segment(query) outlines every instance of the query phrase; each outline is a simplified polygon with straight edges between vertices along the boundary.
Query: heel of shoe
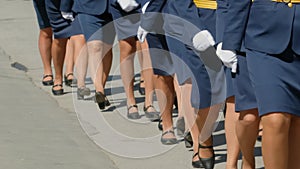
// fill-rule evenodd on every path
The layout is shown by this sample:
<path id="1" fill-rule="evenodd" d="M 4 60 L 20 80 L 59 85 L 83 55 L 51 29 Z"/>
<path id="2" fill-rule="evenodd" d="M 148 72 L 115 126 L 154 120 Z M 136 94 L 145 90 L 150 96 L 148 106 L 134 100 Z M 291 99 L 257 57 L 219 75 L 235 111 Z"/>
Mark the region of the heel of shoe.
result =
<path id="1" fill-rule="evenodd" d="M 85 87 L 81 87 L 83 88 L 78 88 L 77 91 L 77 99 L 80 100 L 84 100 L 84 96 L 89 96 L 90 94 L 90 89 Z"/>
<path id="2" fill-rule="evenodd" d="M 213 156 L 208 158 L 201 158 L 199 154 L 199 158 L 205 169 L 213 169 L 215 164 L 215 155 L 214 150 L 212 145 L 210 146 L 202 146 L 200 143 L 199 145 L 199 149 L 212 149 L 213 153 Z"/>
<path id="3" fill-rule="evenodd" d="M 184 137 L 185 147 L 188 148 L 192 148 L 193 146 L 193 142 L 192 137 L 189 131 Z"/>
<path id="4" fill-rule="evenodd" d="M 98 105 L 98 107 L 102 110 L 106 108 L 104 107 L 108 104 L 110 105 L 109 101 L 108 103 L 107 101 L 108 101 L 105 95 L 101 92 L 96 92 L 95 95 L 95 101 Z"/>
<path id="5" fill-rule="evenodd" d="M 54 90 L 54 88 L 58 86 L 63 87 L 63 85 L 61 84 L 57 84 L 52 86 L 52 91 L 53 95 L 59 96 L 57 95 L 63 95 L 64 93 L 64 92 L 63 88 L 62 88 L 58 90 Z"/>

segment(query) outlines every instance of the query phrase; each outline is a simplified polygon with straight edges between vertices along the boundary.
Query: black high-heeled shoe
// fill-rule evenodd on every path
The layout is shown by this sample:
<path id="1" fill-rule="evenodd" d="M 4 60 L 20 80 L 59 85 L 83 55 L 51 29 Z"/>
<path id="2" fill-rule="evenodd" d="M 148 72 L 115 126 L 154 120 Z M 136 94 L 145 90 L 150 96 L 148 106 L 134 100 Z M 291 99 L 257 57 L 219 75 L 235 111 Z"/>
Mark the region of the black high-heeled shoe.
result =
<path id="1" fill-rule="evenodd" d="M 42 84 L 45 86 L 50 86 L 54 84 L 53 79 L 53 75 L 44 75 L 43 77 Z M 48 77 L 51 77 L 51 79 L 46 81 L 43 80 Z"/>
<path id="2" fill-rule="evenodd" d="M 63 95 L 64 93 L 64 91 L 62 87 L 64 86 L 61 84 L 57 84 L 52 86 L 52 91 L 53 95 Z M 58 90 L 54 90 L 55 86 L 56 87 L 59 86 L 62 88 Z"/>
<path id="3" fill-rule="evenodd" d="M 192 161 L 192 164 L 193 168 L 204 168 L 204 167 L 201 161 L 200 160 L 200 159 L 196 161 Z M 192 160 L 197 156 L 199 156 L 199 152 L 198 152 L 194 154 L 192 158 Z"/>
<path id="4" fill-rule="evenodd" d="M 162 123 L 162 119 L 160 119 L 158 123 L 158 128 L 161 132 L 163 130 Z"/>
<path id="5" fill-rule="evenodd" d="M 90 89 L 86 87 L 80 87 L 82 88 L 78 88 L 77 91 L 77 99 L 80 100 L 84 100 L 84 96 L 89 96 L 90 94 Z"/>
<path id="6" fill-rule="evenodd" d="M 73 79 L 68 79 L 69 76 L 74 76 L 73 73 L 69 73 L 66 75 L 64 75 L 64 81 L 66 86 L 71 86 L 72 84 L 76 84 L 77 82 L 77 80 L 72 78 Z"/>
<path id="7" fill-rule="evenodd" d="M 213 153 L 213 156 L 208 158 L 201 158 L 199 153 L 198 156 L 199 154 L 199 158 L 201 162 L 202 163 L 204 168 L 207 169 L 212 169 L 214 168 L 215 160 L 215 155 L 214 150 L 212 145 L 210 146 L 204 146 L 200 144 L 199 145 L 199 149 L 212 149 Z"/>
<path id="8" fill-rule="evenodd" d="M 96 92 L 95 95 L 95 101 L 98 105 L 101 110 L 105 109 L 106 106 L 110 106 L 110 103 L 107 98 L 106 95 L 101 92 Z"/>
<path id="9" fill-rule="evenodd" d="M 144 107 L 144 112 L 146 117 L 152 121 L 158 121 L 160 118 L 160 113 L 156 111 L 153 105 L 148 105 L 150 106 Z M 151 112 L 147 110 L 152 107 L 155 111 L 151 111 Z"/>
<path id="10" fill-rule="evenodd" d="M 188 148 L 192 148 L 193 146 L 193 142 L 192 137 L 189 131 L 188 133 L 186 133 L 184 137 L 185 147 Z"/>
<path id="11" fill-rule="evenodd" d="M 132 105 L 128 107 L 127 110 L 127 117 L 130 119 L 135 119 L 133 120 L 140 119 L 141 117 L 138 111 L 129 113 L 129 112 L 131 108 L 135 108 L 138 109 L 138 106 L 136 105 Z"/>

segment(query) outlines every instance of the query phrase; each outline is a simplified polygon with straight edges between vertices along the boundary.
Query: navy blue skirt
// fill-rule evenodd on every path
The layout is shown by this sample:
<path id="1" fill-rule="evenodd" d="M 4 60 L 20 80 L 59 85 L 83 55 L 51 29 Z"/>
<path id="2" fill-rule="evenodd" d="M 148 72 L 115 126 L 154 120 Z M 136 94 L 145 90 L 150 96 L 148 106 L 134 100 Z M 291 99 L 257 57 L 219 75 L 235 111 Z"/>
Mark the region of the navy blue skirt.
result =
<path id="1" fill-rule="evenodd" d="M 111 1 L 110 5 L 109 6 L 109 10 L 112 15 L 114 21 L 115 31 L 116 29 L 117 39 L 119 40 L 128 39 L 126 38 L 136 37 L 137 31 L 140 24 L 141 8 L 140 4 L 135 10 L 128 12 L 123 11 L 119 4 L 115 1 Z"/>
<path id="2" fill-rule="evenodd" d="M 174 68 L 172 59 L 170 55 L 169 50 L 167 45 L 166 40 L 164 35 L 156 34 L 150 34 L 152 33 L 148 34 L 146 38 L 148 43 L 150 56 L 152 64 L 154 74 L 159 75 L 166 76 L 170 76 L 174 75 Z"/>
<path id="3" fill-rule="evenodd" d="M 299 76 L 300 72 L 300 55 L 295 54 L 290 47 L 281 54 L 273 55 L 251 50 L 247 50 L 247 59 L 250 78 L 254 87 L 256 95 L 258 105 L 259 113 L 261 116 L 268 113 L 277 112 L 283 112 L 295 115 L 300 117 L 300 80 Z"/>
<path id="4" fill-rule="evenodd" d="M 33 3 L 37 18 L 40 30 L 41 29 L 42 29 L 46 28 L 51 27 L 49 19 L 47 13 L 45 5 L 45 1 L 43 0 L 33 0 Z"/>
<path id="5" fill-rule="evenodd" d="M 77 24 L 77 28 L 75 29 L 72 28 L 72 21 L 64 19 L 61 14 L 60 7 L 60 0 L 45 0 L 46 8 L 47 12 L 53 32 L 54 36 L 55 39 L 62 38 L 68 38 L 74 35 L 77 35 L 82 33 L 81 30 L 77 29 L 79 24 L 78 21 L 73 21 L 75 26 L 75 28 Z"/>
<path id="6" fill-rule="evenodd" d="M 115 30 L 113 25 L 112 18 L 111 14 L 107 13 L 100 15 L 94 16 L 96 15 L 91 15 L 83 13 L 78 13 L 77 17 L 81 26 L 81 28 L 85 37 L 86 41 L 100 40 L 108 44 L 113 44 L 115 37 Z"/>

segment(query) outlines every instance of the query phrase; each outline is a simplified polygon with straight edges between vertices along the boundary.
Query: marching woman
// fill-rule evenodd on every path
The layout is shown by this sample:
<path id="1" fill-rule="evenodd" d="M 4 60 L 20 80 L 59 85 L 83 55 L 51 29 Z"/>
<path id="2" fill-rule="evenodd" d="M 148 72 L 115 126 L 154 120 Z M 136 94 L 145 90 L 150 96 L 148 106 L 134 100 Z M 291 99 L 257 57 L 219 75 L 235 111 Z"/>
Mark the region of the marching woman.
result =
<path id="1" fill-rule="evenodd" d="M 205 39 L 197 40 L 197 46 L 204 46 L 208 47 L 214 45 L 216 14 L 215 16 L 216 2 L 214 1 L 210 1 L 201 3 L 200 1 L 178 1 L 170 0 L 168 4 L 169 8 L 169 13 L 172 14 L 165 24 L 165 28 L 167 36 L 167 41 L 169 45 L 170 52 L 176 54 L 179 60 L 176 61 L 176 56 L 172 58 L 175 64 L 180 64 L 180 66 L 176 66 L 175 70 L 178 80 L 178 81 L 182 88 L 182 100 L 189 100 L 189 102 L 182 104 L 185 110 L 184 114 L 194 142 L 193 147 L 194 153 L 192 161 L 193 168 L 198 168 L 203 167 L 207 169 L 215 168 L 214 167 L 215 156 L 213 148 L 213 137 L 212 139 L 213 126 L 219 112 L 221 104 L 225 98 L 225 90 L 224 86 L 225 81 L 224 72 L 221 64 L 214 55 L 213 53 L 199 53 L 193 50 L 192 38 L 196 35 L 198 38 L 203 35 L 210 37 L 209 41 L 204 41 Z M 206 57 L 214 58 L 210 63 L 206 61 Z M 177 16 L 174 19 L 173 15 Z M 180 20 L 178 23 L 178 16 Z"/>
<path id="2" fill-rule="evenodd" d="M 300 50 L 299 43 L 300 21 L 299 2 L 292 0 L 286 3 L 281 1 L 268 1 L 258 0 L 251 3 L 251 1 L 234 1 L 228 0 L 228 22 L 225 28 L 223 40 L 223 44 L 221 49 L 234 54 L 241 49 L 242 40 L 244 40 L 246 55 L 245 59 L 248 65 L 240 65 L 238 56 L 238 68 L 243 69 L 247 66 L 249 71 L 250 81 L 254 89 L 259 114 L 264 130 L 262 142 L 262 151 L 264 163 L 266 169 L 294 169 L 299 168 L 299 162 L 298 157 L 300 153 L 300 148 L 299 144 L 300 138 L 300 80 L 298 76 L 300 68 Z M 219 54 L 225 63 L 229 63 L 237 55 L 225 55 L 228 54 L 224 52 Z M 254 123 L 256 129 L 249 128 L 244 131 L 257 134 L 258 124 Z M 249 141 L 245 135 L 239 138 L 240 143 Z M 241 122 L 246 120 L 242 115 L 240 117 Z M 257 137 L 253 135 L 252 141 Z M 236 38 L 228 38 L 233 36 Z"/>
<path id="3" fill-rule="evenodd" d="M 134 56 L 137 50 L 137 45 L 139 46 L 141 45 L 137 41 L 136 36 L 138 28 L 140 21 L 141 7 L 145 5 L 146 1 L 144 0 L 137 1 L 133 0 L 110 0 L 110 11 L 113 17 L 118 40 L 119 41 L 120 55 L 120 70 L 122 79 L 124 86 L 125 91 L 127 98 L 127 117 L 130 119 L 138 119 L 142 116 L 140 116 L 134 95 L 133 83 L 134 79 Z M 151 120 L 159 119 L 159 114 L 152 105 L 152 97 L 148 97 L 151 93 L 147 88 L 146 90 L 145 103 L 144 108 L 145 116 Z M 140 48 L 142 49 L 148 46 L 144 44 Z M 152 76 L 152 73 L 145 75 L 145 76 Z M 150 81 L 146 82 L 146 88 L 148 83 L 152 83 Z M 145 80 L 149 78 L 145 77 Z"/>
<path id="4" fill-rule="evenodd" d="M 166 41 L 164 34 L 163 27 L 163 16 L 160 14 L 165 12 L 166 8 L 166 0 L 163 1 L 159 0 L 150 0 L 149 4 L 145 12 L 142 16 L 141 20 L 141 24 L 138 30 L 138 39 L 142 42 L 144 42 L 146 38 L 149 45 L 149 49 L 153 70 L 155 76 L 154 81 L 155 81 L 154 86 L 155 88 L 159 106 L 161 112 L 162 126 L 162 133 L 161 140 L 162 144 L 169 145 L 175 144 L 178 142 L 173 129 L 172 113 L 175 94 L 174 91 L 173 79 L 174 71 L 173 64 Z M 151 31 L 152 33 L 148 33 Z"/>
<path id="5" fill-rule="evenodd" d="M 109 74 L 112 62 L 112 45 L 115 37 L 115 33 L 114 28 L 112 23 L 112 17 L 110 13 L 109 15 L 108 8 L 109 4 L 107 0 L 96 0 L 92 1 L 88 0 L 75 0 L 74 3 L 73 10 L 77 13 L 77 17 L 81 27 L 85 40 L 87 44 L 87 53 L 83 48 L 82 55 L 88 55 L 88 64 L 90 67 L 91 75 L 95 88 L 95 101 L 98 105 L 101 110 L 110 105 L 110 103 L 107 98 L 104 92 L 105 85 Z M 80 97 L 86 93 L 86 88 L 82 88 L 82 90 L 79 88 L 78 96 Z M 87 63 L 87 59 L 83 59 L 81 66 L 86 67 Z M 83 72 L 82 76 L 84 77 L 86 72 Z"/>
<path id="6" fill-rule="evenodd" d="M 81 34 L 80 29 L 74 29 L 72 25 L 79 24 L 76 20 L 73 22 L 74 19 L 71 13 L 71 9 L 74 1 L 62 0 L 46 0 L 45 3 L 47 12 L 53 32 L 54 36 L 51 49 L 53 60 L 55 72 L 54 84 L 52 88 L 52 93 L 55 95 L 61 95 L 64 93 L 62 84 L 63 80 L 63 67 L 66 50 L 66 45 L 68 38 L 72 36 Z"/>
<path id="7" fill-rule="evenodd" d="M 42 84 L 46 86 L 50 86 L 53 85 L 53 77 L 51 65 L 52 57 L 51 53 L 52 39 L 52 31 L 49 19 L 47 14 L 45 5 L 45 1 L 37 0 L 33 0 L 33 2 L 38 22 L 40 30 L 38 44 L 40 53 L 42 60 L 44 70 Z"/>
<path id="8" fill-rule="evenodd" d="M 226 97 L 224 114 L 225 118 L 225 134 L 227 149 L 226 165 L 226 169 L 237 169 L 238 167 L 238 161 L 240 152 L 240 148 L 236 133 L 236 124 L 238 120 L 240 114 L 235 111 L 235 85 L 235 78 L 236 74 L 231 72 L 231 68 L 224 67 L 226 76 Z M 227 5 L 227 1 L 225 0 L 217 0 L 216 23 L 216 44 L 222 43 L 224 28 L 224 24 L 226 19 Z M 238 97 L 241 97 L 238 95 L 237 93 Z"/>

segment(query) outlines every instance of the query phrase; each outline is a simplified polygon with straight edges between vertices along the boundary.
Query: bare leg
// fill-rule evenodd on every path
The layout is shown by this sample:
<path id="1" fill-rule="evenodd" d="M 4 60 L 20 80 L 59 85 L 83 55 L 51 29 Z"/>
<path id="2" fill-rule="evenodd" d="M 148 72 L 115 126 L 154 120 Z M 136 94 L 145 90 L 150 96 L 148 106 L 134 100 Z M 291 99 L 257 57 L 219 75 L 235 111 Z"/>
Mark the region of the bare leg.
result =
<path id="1" fill-rule="evenodd" d="M 226 101 L 226 107 L 225 126 L 225 133 L 227 145 L 227 152 L 226 169 L 237 169 L 237 163 L 240 151 L 239 143 L 236 134 L 236 122 L 238 121 L 239 115 L 239 114 L 235 112 L 235 108 L 234 97 L 229 97 Z"/>
<path id="2" fill-rule="evenodd" d="M 291 122 L 291 115 L 286 113 L 282 113 L 276 112 L 277 113 L 272 113 L 262 116 L 262 122 L 264 129 L 264 134 L 262 142 L 262 148 L 263 158 L 265 166 L 265 169 L 291 169 L 288 166 L 289 159 L 294 158 L 300 158 L 296 157 L 289 157 L 289 138 L 294 139 L 292 138 L 295 136 L 289 137 L 289 133 Z M 299 161 L 298 163 L 298 169 L 299 167 Z M 299 141 L 298 143 L 295 144 L 299 144 Z"/>
<path id="3" fill-rule="evenodd" d="M 74 42 L 72 42 L 72 38 L 68 40 L 66 49 L 65 60 L 65 65 L 66 69 L 65 72 L 65 76 L 68 76 L 67 79 L 73 79 L 73 75 L 69 74 L 72 73 L 73 73 L 74 65 L 75 62 L 74 57 L 74 48 L 75 50 Z M 74 41 L 74 38 L 73 39 Z"/>
<path id="4" fill-rule="evenodd" d="M 88 59 L 87 50 L 85 44 L 85 39 L 83 35 L 77 35 L 71 37 L 71 41 L 73 44 L 74 57 L 76 69 L 76 75 L 78 80 L 77 83 L 78 88 L 82 88 L 85 87 L 85 80 L 87 72 L 88 63 Z"/>
<path id="5" fill-rule="evenodd" d="M 41 29 L 39 35 L 39 40 L 38 42 L 39 50 L 41 57 L 43 65 L 44 70 L 43 70 L 44 75 L 52 75 L 51 61 L 52 59 L 51 53 L 52 39 L 52 30 L 50 26 L 49 28 Z M 51 77 L 48 77 L 43 80 L 46 81 L 51 80 Z"/>
<path id="6" fill-rule="evenodd" d="M 134 55 L 133 55 L 136 51 L 136 42 L 135 38 L 127 38 L 129 39 L 121 40 L 119 41 L 120 53 L 120 67 L 121 75 L 124 86 L 125 91 L 127 99 L 127 106 L 135 105 L 136 103 L 134 95 L 133 80 L 134 82 Z M 137 108 L 132 108 L 129 113 L 138 111 L 137 110 Z"/>
<path id="7" fill-rule="evenodd" d="M 289 133 L 289 144 L 288 142 L 289 148 L 289 153 L 288 157 L 289 157 L 288 161 L 289 167 L 288 165 L 288 169 L 298 169 L 299 167 L 299 158 L 298 158 L 300 155 L 300 144 L 299 146 L 300 138 L 300 117 L 294 116 L 293 115 L 292 120 Z"/>
<path id="8" fill-rule="evenodd" d="M 212 134 L 213 132 L 213 128 L 217 118 L 218 117 L 221 106 L 221 104 L 217 104 L 207 108 L 201 109 L 198 111 L 198 115 L 196 120 L 198 127 L 199 133 L 199 144 L 201 144 L 203 146 L 212 146 L 213 144 Z M 200 148 L 199 151 L 199 156 L 202 158 L 209 158 L 213 156 L 213 149 L 203 148 L 205 149 Z"/>
<path id="9" fill-rule="evenodd" d="M 146 71 L 145 67 L 147 63 L 145 62 L 144 61 L 147 54 L 149 57 L 148 49 L 148 45 L 146 41 L 144 43 L 140 43 L 139 41 L 136 42 L 137 48 L 137 52 L 138 58 L 140 65 L 141 69 L 140 74 L 140 81 L 139 86 L 140 84 L 139 88 L 145 88 L 145 84 L 144 73 L 145 69 Z M 146 51 L 143 51 L 144 50 Z M 145 92 L 146 94 L 146 91 Z"/>
<path id="10" fill-rule="evenodd" d="M 111 49 L 111 45 L 105 44 L 104 42 L 97 40 L 95 41 L 93 41 L 87 42 L 89 62 L 90 69 L 91 75 L 95 88 L 96 91 L 104 94 L 104 84 L 103 79 L 106 79 L 108 75 L 110 68 L 111 64 L 107 64 L 107 60 L 103 59 L 106 58 L 105 55 L 109 55 L 108 54 Z"/>
<path id="11" fill-rule="evenodd" d="M 178 101 L 181 100 L 178 104 L 181 108 L 179 112 L 181 112 L 181 116 L 183 117 L 184 115 L 185 119 L 186 123 L 185 123 L 191 134 L 194 145 L 193 143 L 193 154 L 195 154 L 199 152 L 199 148 L 197 143 L 199 142 L 199 132 L 200 134 L 196 120 L 197 116 L 196 109 L 193 108 L 191 104 L 190 97 L 191 99 L 192 84 L 190 82 L 183 84 L 180 88 L 180 90 L 181 92 L 179 96 L 181 95 L 181 97 L 179 100 L 178 93 L 176 93 L 177 95 Z M 197 161 L 199 160 L 199 156 L 197 155 L 193 157 L 192 161 Z M 175 89 L 176 91 L 176 86 Z"/>
<path id="12" fill-rule="evenodd" d="M 249 110 L 241 111 L 240 114 L 239 119 L 236 124 L 236 130 L 239 143 L 241 151 L 243 155 L 243 164 L 242 168 L 245 169 L 255 169 L 254 147 L 256 140 L 258 132 L 259 122 L 258 110 L 257 109 L 253 109 Z"/>
<path id="13" fill-rule="evenodd" d="M 62 84 L 63 78 L 62 79 L 63 69 L 64 60 L 66 49 L 66 47 L 67 39 L 54 39 L 52 45 L 52 53 L 54 66 L 55 72 L 55 76 L 54 85 L 58 84 Z M 60 86 L 56 86 L 54 89 L 54 90 L 58 90 L 62 88 Z"/>
<path id="14" fill-rule="evenodd" d="M 174 99 L 174 93 L 173 78 L 170 76 L 164 76 L 156 75 L 153 77 L 157 78 L 155 79 L 156 83 L 154 84 L 156 91 L 156 93 L 160 110 L 161 114 L 161 118 L 163 121 L 163 132 L 170 130 L 172 130 L 173 127 L 172 114 Z M 173 134 L 169 133 L 164 136 L 164 138 L 173 138 L 176 136 Z"/>

